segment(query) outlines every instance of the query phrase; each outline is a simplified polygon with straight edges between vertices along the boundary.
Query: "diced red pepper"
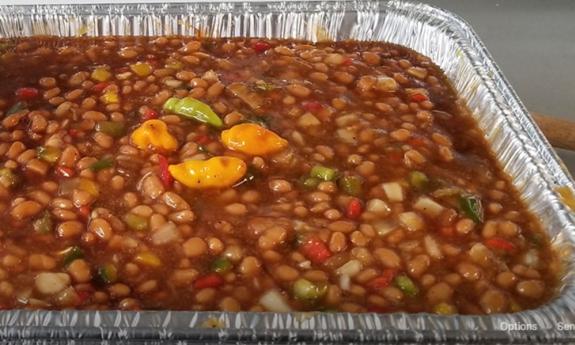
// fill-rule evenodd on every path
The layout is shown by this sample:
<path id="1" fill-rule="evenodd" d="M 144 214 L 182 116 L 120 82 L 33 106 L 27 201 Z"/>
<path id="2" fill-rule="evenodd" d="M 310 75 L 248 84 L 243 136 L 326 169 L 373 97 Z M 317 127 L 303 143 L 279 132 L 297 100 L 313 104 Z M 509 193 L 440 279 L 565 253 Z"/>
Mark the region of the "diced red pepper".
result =
<path id="1" fill-rule="evenodd" d="M 66 178 L 74 176 L 75 172 L 72 168 L 67 167 L 63 166 L 57 166 L 55 169 L 55 173 L 57 176 Z"/>
<path id="2" fill-rule="evenodd" d="M 151 108 L 146 108 L 142 115 L 142 121 L 145 121 L 158 118 L 159 117 L 159 113 Z"/>
<path id="3" fill-rule="evenodd" d="M 449 237 L 454 236 L 455 232 L 455 230 L 453 226 L 443 226 L 445 227 L 441 227 L 439 231 L 441 235 L 446 236 L 444 237 Z"/>
<path id="4" fill-rule="evenodd" d="M 382 289 L 390 285 L 393 280 L 397 274 L 399 272 L 395 269 L 385 269 L 381 275 L 375 278 L 368 282 L 368 287 L 374 290 L 377 290 Z"/>
<path id="5" fill-rule="evenodd" d="M 342 65 L 347 66 L 351 65 L 353 63 L 353 59 L 349 57 L 345 57 L 347 58 L 343 58 L 345 59 L 343 60 Z"/>
<path id="6" fill-rule="evenodd" d="M 200 145 L 204 145 L 210 142 L 211 140 L 210 136 L 205 134 L 200 134 L 195 138 L 195 142 Z"/>
<path id="7" fill-rule="evenodd" d="M 303 104 L 302 105 L 305 110 L 312 113 L 316 113 L 320 112 L 323 108 L 322 104 L 316 101 L 310 101 L 308 102 L 303 102 Z"/>
<path id="8" fill-rule="evenodd" d="M 86 290 L 77 292 L 77 294 L 79 298 L 78 305 L 82 305 L 85 302 L 91 297 L 92 293 L 91 291 L 84 291 Z"/>
<path id="9" fill-rule="evenodd" d="M 216 288 L 223 285 L 225 282 L 222 276 L 216 273 L 211 273 L 204 276 L 198 278 L 194 283 L 194 288 L 197 289 L 212 288 Z"/>
<path id="10" fill-rule="evenodd" d="M 378 306 L 371 305 L 367 307 L 367 311 L 369 312 L 376 313 L 387 313 L 391 310 L 389 308 Z"/>
<path id="11" fill-rule="evenodd" d="M 502 238 L 496 237 L 485 240 L 485 245 L 493 249 L 501 250 L 509 252 L 515 250 L 515 245 L 511 242 Z"/>
<path id="12" fill-rule="evenodd" d="M 109 83 L 105 82 L 100 82 L 102 83 L 98 83 L 93 86 L 92 86 L 91 90 L 96 93 L 101 93 L 108 85 L 109 87 Z"/>
<path id="13" fill-rule="evenodd" d="M 162 155 L 158 155 L 158 159 L 160 172 L 160 178 L 165 188 L 169 188 L 173 185 L 173 181 L 174 181 L 173 177 L 169 171 L 168 167 L 169 165 L 168 159 L 164 156 Z"/>
<path id="14" fill-rule="evenodd" d="M 68 135 L 69 135 L 74 138 L 78 138 L 78 137 L 82 136 L 82 132 L 75 128 L 70 128 L 68 131 Z"/>
<path id="15" fill-rule="evenodd" d="M 320 240 L 316 238 L 309 239 L 301 245 L 301 249 L 304 255 L 315 264 L 320 264 L 324 262 L 333 255 L 329 250 L 325 243 Z"/>
<path id="16" fill-rule="evenodd" d="M 410 100 L 414 102 L 420 102 L 427 101 L 428 99 L 427 95 L 426 95 L 422 93 L 414 93 L 410 95 Z"/>
<path id="17" fill-rule="evenodd" d="M 16 90 L 16 96 L 19 100 L 26 101 L 32 100 L 38 97 L 39 93 L 38 89 L 31 87 L 24 87 Z"/>
<path id="18" fill-rule="evenodd" d="M 352 198 L 348 204 L 346 210 L 346 216 L 351 219 L 356 219 L 360 217 L 362 213 L 363 209 L 361 202 L 358 198 Z"/>
<path id="19" fill-rule="evenodd" d="M 391 150 L 393 151 L 389 151 L 387 155 L 389 160 L 397 163 L 402 161 L 403 157 L 404 156 L 403 151 L 399 150 Z"/>
<path id="20" fill-rule="evenodd" d="M 90 217 L 89 216 L 91 212 L 91 207 L 87 205 L 86 205 L 78 208 L 78 211 L 82 217 L 86 219 Z"/>
<path id="21" fill-rule="evenodd" d="M 412 137 L 414 138 L 410 138 L 407 143 L 411 146 L 414 147 L 418 147 L 427 146 L 427 142 L 424 138 L 420 137 Z"/>
<path id="22" fill-rule="evenodd" d="M 252 48 L 259 54 L 262 53 L 271 48 L 271 46 L 268 42 L 262 41 L 257 41 L 252 44 Z"/>

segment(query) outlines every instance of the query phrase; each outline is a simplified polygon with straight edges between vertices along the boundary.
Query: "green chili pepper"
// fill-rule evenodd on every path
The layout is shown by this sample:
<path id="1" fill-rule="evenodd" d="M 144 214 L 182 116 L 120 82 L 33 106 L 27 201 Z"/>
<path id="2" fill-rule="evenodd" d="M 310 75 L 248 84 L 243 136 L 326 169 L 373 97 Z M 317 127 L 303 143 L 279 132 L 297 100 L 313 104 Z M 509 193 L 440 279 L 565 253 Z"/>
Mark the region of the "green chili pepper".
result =
<path id="1" fill-rule="evenodd" d="M 63 260 L 62 262 L 64 266 L 67 266 L 74 261 L 74 260 L 79 259 L 84 257 L 84 254 L 81 248 L 77 246 L 72 246 L 60 253 L 64 255 Z"/>
<path id="2" fill-rule="evenodd" d="M 361 194 L 362 190 L 362 178 L 358 176 L 354 176 L 352 175 L 350 176 L 345 176 L 339 179 L 338 182 L 340 188 L 347 194 L 353 196 L 358 196 Z"/>
<path id="3" fill-rule="evenodd" d="M 327 291 L 327 286 L 323 285 L 315 284 L 306 279 L 300 278 L 294 283 L 293 288 L 293 292 L 296 299 L 307 301 L 315 301 L 319 299 L 325 295 Z"/>
<path id="4" fill-rule="evenodd" d="M 165 101 L 163 108 L 164 110 L 172 112 L 184 117 L 194 119 L 200 122 L 209 124 L 218 128 L 223 126 L 222 120 L 218 116 L 210 107 L 210 106 L 196 99 L 189 97 L 187 97 L 180 99 L 173 97 Z"/>
<path id="5" fill-rule="evenodd" d="M 36 219 L 33 223 L 33 227 L 34 231 L 40 234 L 47 234 L 52 232 L 53 230 L 54 223 L 51 216 L 50 212 L 46 211 L 42 213 L 41 217 Z"/>
<path id="6" fill-rule="evenodd" d="M 118 274 L 117 269 L 113 264 L 105 264 L 98 269 L 98 275 L 101 281 L 106 284 L 110 284 L 116 282 L 118 278 Z"/>
<path id="7" fill-rule="evenodd" d="M 232 268 L 232 264 L 230 260 L 224 257 L 220 258 L 219 258 L 212 262 L 211 266 L 211 270 L 218 273 L 223 273 L 228 271 Z"/>
<path id="8" fill-rule="evenodd" d="M 304 179 L 303 179 L 302 183 L 304 187 L 310 189 L 314 189 L 319 185 L 320 181 L 320 180 L 314 177 L 308 177 Z"/>
<path id="9" fill-rule="evenodd" d="M 98 172 L 98 171 L 112 167 L 114 162 L 112 158 L 108 157 L 99 160 L 90 165 L 89 169 L 94 172 Z"/>
<path id="10" fill-rule="evenodd" d="M 95 131 L 101 132 L 110 136 L 114 138 L 118 138 L 123 136 L 125 133 L 125 127 L 124 123 L 120 122 L 110 121 L 99 121 L 96 125 L 95 129 L 97 130 Z"/>
<path id="11" fill-rule="evenodd" d="M 1 184 L 6 188 L 14 187 L 14 186 L 18 185 L 21 180 L 21 177 L 14 172 L 13 170 L 6 168 L 0 168 L 0 184 Z"/>
<path id="12" fill-rule="evenodd" d="M 313 177 L 320 179 L 324 181 L 331 181 L 335 179 L 338 172 L 334 169 L 326 167 L 319 165 L 317 165 L 312 168 L 310 172 L 310 176 Z"/>
<path id="13" fill-rule="evenodd" d="M 148 229 L 148 223 L 146 218 L 136 215 L 132 213 L 128 213 L 124 215 L 123 219 L 126 224 L 132 229 L 138 231 L 144 231 Z"/>
<path id="14" fill-rule="evenodd" d="M 268 91 L 273 90 L 277 87 L 274 84 L 266 82 L 262 80 L 259 80 L 255 82 L 255 88 L 264 91 Z"/>
<path id="15" fill-rule="evenodd" d="M 27 108 L 27 106 L 28 106 L 26 102 L 17 102 L 6 112 L 6 116 L 16 113 Z"/>
<path id="16" fill-rule="evenodd" d="M 479 197 L 472 195 L 462 195 L 460 198 L 460 207 L 466 215 L 476 223 L 482 223 L 484 218 L 484 213 L 481 201 Z"/>
<path id="17" fill-rule="evenodd" d="M 409 174 L 408 178 L 410 185 L 417 190 L 421 191 L 426 190 L 429 186 L 430 181 L 429 180 L 427 176 L 422 172 L 418 171 L 413 171 Z"/>
<path id="18" fill-rule="evenodd" d="M 457 309 L 453 305 L 443 302 L 440 303 L 434 306 L 433 311 L 435 313 L 441 315 L 451 315 L 457 313 Z"/>
<path id="19" fill-rule="evenodd" d="M 394 280 L 394 284 L 404 293 L 408 296 L 410 297 L 414 297 L 419 293 L 419 289 L 418 288 L 412 280 L 407 276 L 403 274 L 402 275 L 398 275 Z"/>
<path id="20" fill-rule="evenodd" d="M 37 148 L 37 157 L 40 159 L 52 164 L 56 162 L 59 158 L 61 154 L 61 150 L 59 148 L 48 146 L 41 146 Z"/>

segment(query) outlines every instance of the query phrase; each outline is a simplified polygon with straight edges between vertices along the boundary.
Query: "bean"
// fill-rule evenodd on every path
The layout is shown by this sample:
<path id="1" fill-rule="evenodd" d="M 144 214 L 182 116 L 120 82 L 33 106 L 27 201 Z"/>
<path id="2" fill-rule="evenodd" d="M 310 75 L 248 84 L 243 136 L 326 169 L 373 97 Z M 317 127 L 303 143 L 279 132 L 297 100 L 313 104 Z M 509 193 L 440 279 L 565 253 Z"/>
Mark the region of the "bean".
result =
<path id="1" fill-rule="evenodd" d="M 473 229 L 475 225 L 475 224 L 471 219 L 467 218 L 464 218 L 460 220 L 455 224 L 455 228 L 458 233 L 464 235 L 470 233 Z"/>
<path id="2" fill-rule="evenodd" d="M 337 71 L 333 73 L 333 78 L 340 83 L 345 85 L 350 84 L 354 81 L 355 78 L 353 74 L 348 73 L 348 72 Z"/>
<path id="3" fill-rule="evenodd" d="M 86 283 L 91 281 L 92 277 L 90 267 L 86 261 L 82 259 L 78 259 L 73 261 L 68 266 L 67 270 L 73 280 L 77 283 Z"/>
<path id="4" fill-rule="evenodd" d="M 30 159 L 26 164 L 26 171 L 28 171 L 34 174 L 42 176 L 46 175 L 48 171 L 49 167 L 49 165 L 45 162 L 38 159 Z"/>
<path id="5" fill-rule="evenodd" d="M 233 203 L 229 205 L 228 205 L 224 208 L 226 212 L 232 215 L 239 216 L 245 215 L 248 211 L 247 207 L 244 204 L 240 203 Z"/>
<path id="6" fill-rule="evenodd" d="M 258 240 L 258 245 L 262 250 L 271 249 L 277 245 L 284 242 L 287 237 L 287 230 L 280 226 L 274 226 L 264 231 L 262 235 Z"/>
<path id="7" fill-rule="evenodd" d="M 35 201 L 26 200 L 20 203 L 11 209 L 10 214 L 15 220 L 20 221 L 36 216 L 43 208 L 41 204 Z"/>
<path id="8" fill-rule="evenodd" d="M 56 79 L 51 77 L 44 77 L 39 80 L 39 85 L 43 87 L 44 88 L 53 88 L 56 84 Z"/>
<path id="9" fill-rule="evenodd" d="M 259 260 L 255 257 L 253 256 L 246 256 L 241 262 L 239 268 L 239 270 L 241 274 L 247 277 L 253 277 L 257 275 L 258 275 L 261 270 L 261 264 Z"/>
<path id="10" fill-rule="evenodd" d="M 195 298 L 198 303 L 205 304 L 212 302 L 216 296 L 216 290 L 212 288 L 205 288 L 200 290 L 196 293 Z"/>
<path id="11" fill-rule="evenodd" d="M 28 259 L 28 264 L 30 268 L 30 269 L 37 270 L 51 270 L 55 268 L 57 264 L 55 259 L 47 255 L 41 254 L 31 254 Z"/>
<path id="12" fill-rule="evenodd" d="M 412 260 L 408 261 L 407 266 L 407 271 L 411 276 L 415 277 L 419 277 L 429 268 L 431 261 L 428 255 L 421 254 L 414 257 Z"/>
<path id="13" fill-rule="evenodd" d="M 179 224 L 190 223 L 195 219 L 195 217 L 194 213 L 190 210 L 184 210 L 172 213 L 169 215 L 169 219 Z"/>
<path id="14" fill-rule="evenodd" d="M 499 273 L 496 277 L 496 283 L 500 286 L 504 288 L 509 289 L 513 287 L 517 281 L 517 276 L 513 273 L 509 271 Z"/>
<path id="15" fill-rule="evenodd" d="M 82 190 L 76 189 L 74 189 L 72 199 L 75 206 L 79 208 L 80 207 L 87 205 L 94 201 L 95 198 L 94 195 Z"/>
<path id="16" fill-rule="evenodd" d="M 331 222 L 328 226 L 329 229 L 336 232 L 349 233 L 357 229 L 357 224 L 353 222 L 349 221 L 341 220 Z"/>
<path id="17" fill-rule="evenodd" d="M 152 199 L 156 199 L 157 198 L 164 193 L 165 189 L 160 179 L 154 174 L 150 174 L 142 180 L 141 188 L 144 195 Z"/>
<path id="18" fill-rule="evenodd" d="M 158 288 L 158 284 L 157 280 L 149 280 L 140 284 L 136 289 L 137 292 L 141 294 L 145 294 L 150 293 L 154 291 Z"/>
<path id="19" fill-rule="evenodd" d="M 208 251 L 208 247 L 205 241 L 202 239 L 198 237 L 193 237 L 186 241 L 183 245 L 184 254 L 188 257 L 195 257 L 200 256 L 204 254 Z"/>
<path id="20" fill-rule="evenodd" d="M 384 288 L 381 292 L 382 296 L 392 303 L 393 304 L 398 304 L 402 301 L 404 297 L 403 292 L 399 289 L 395 287 L 391 286 L 389 286 Z"/>
<path id="21" fill-rule="evenodd" d="M 77 214 L 73 211 L 64 209 L 54 208 L 52 211 L 52 213 L 56 219 L 61 220 L 74 220 L 77 218 Z"/>
<path id="22" fill-rule="evenodd" d="M 375 257 L 382 263 L 384 267 L 393 268 L 399 268 L 401 264 L 401 259 L 392 249 L 384 248 L 379 248 L 374 251 L 374 253 Z"/>
<path id="23" fill-rule="evenodd" d="M 84 228 L 84 226 L 81 222 L 70 220 L 72 221 L 66 221 L 62 223 L 60 223 L 57 227 L 56 232 L 59 237 L 66 238 L 70 238 L 79 236 L 82 232 Z"/>
<path id="24" fill-rule="evenodd" d="M 523 280 L 517 284 L 516 289 L 517 293 L 524 297 L 532 299 L 538 299 L 542 297 L 545 291 L 545 284 L 540 280 Z"/>
<path id="25" fill-rule="evenodd" d="M 479 304 L 483 311 L 488 314 L 499 313 L 504 312 L 507 308 L 508 303 L 508 299 L 506 295 L 499 290 L 495 289 L 490 289 L 483 293 L 479 300 Z"/>
<path id="26" fill-rule="evenodd" d="M 108 221 L 102 218 L 95 218 L 90 221 L 88 226 L 88 230 L 94 233 L 100 238 L 105 241 L 110 240 L 113 234 L 112 228 Z"/>
<path id="27" fill-rule="evenodd" d="M 241 306 L 239 302 L 235 299 L 232 297 L 224 297 L 220 302 L 218 305 L 220 309 L 220 310 L 224 311 L 233 312 L 239 311 L 241 310 Z"/>
<path id="28" fill-rule="evenodd" d="M 291 84 L 286 87 L 286 88 L 288 92 L 297 97 L 304 98 L 308 97 L 311 93 L 310 89 L 300 84 Z"/>
<path id="29" fill-rule="evenodd" d="M 141 309 L 140 304 L 140 303 L 137 299 L 131 298 L 125 298 L 118 303 L 118 308 L 121 310 L 137 310 Z"/>
<path id="30" fill-rule="evenodd" d="M 270 190 L 271 190 L 276 193 L 286 193 L 291 191 L 292 187 L 291 183 L 285 180 L 281 179 L 275 179 L 270 181 L 268 185 L 269 185 Z"/>
<path id="31" fill-rule="evenodd" d="M 186 210 L 190 209 L 190 207 L 188 203 L 179 195 L 178 194 L 171 191 L 167 191 L 162 195 L 162 199 L 165 204 L 171 208 L 177 211 Z"/>
<path id="32" fill-rule="evenodd" d="M 497 232 L 497 224 L 495 221 L 489 220 L 484 225 L 482 231 L 482 236 L 485 238 L 490 238 L 496 236 Z"/>
<path id="33" fill-rule="evenodd" d="M 116 283 L 116 284 L 111 285 L 108 287 L 108 291 L 111 297 L 114 298 L 120 298 L 124 297 L 129 296 L 131 291 L 130 287 L 124 284 L 120 283 Z"/>
<path id="34" fill-rule="evenodd" d="M 299 271 L 287 265 L 280 265 L 274 269 L 275 275 L 276 275 L 278 279 L 285 281 L 292 281 L 298 278 L 299 274 Z"/>
<path id="35" fill-rule="evenodd" d="M 429 304 L 435 305 L 441 302 L 449 302 L 454 294 L 453 288 L 444 282 L 439 282 L 429 288 L 426 294 L 426 298 Z"/>
<path id="36" fill-rule="evenodd" d="M 482 272 L 480 268 L 474 264 L 467 262 L 462 262 L 457 265 L 457 270 L 461 276 L 467 280 L 474 281 L 479 280 L 482 276 Z"/>

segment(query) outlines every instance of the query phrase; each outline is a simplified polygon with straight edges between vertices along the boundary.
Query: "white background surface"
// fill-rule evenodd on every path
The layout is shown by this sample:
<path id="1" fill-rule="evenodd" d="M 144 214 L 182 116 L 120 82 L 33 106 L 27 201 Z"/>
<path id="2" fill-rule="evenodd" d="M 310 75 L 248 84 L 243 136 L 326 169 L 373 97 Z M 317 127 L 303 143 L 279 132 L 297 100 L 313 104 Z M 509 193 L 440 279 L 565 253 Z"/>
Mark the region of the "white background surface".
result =
<path id="1" fill-rule="evenodd" d="M 529 110 L 566 118 L 575 121 L 575 0 L 421 0 L 430 4 L 456 13 L 469 22 L 484 42 L 499 66 Z M 0 4 L 21 4 L 78 3 L 86 4 L 103 3 L 115 3 L 109 0 L 77 0 L 73 1 L 61 0 L 0 0 Z M 575 152 L 560 151 L 560 154 L 572 172 L 575 172 Z M 130 3 L 153 2 L 186 2 L 181 0 L 146 1 L 130 0 L 121 0 Z"/>

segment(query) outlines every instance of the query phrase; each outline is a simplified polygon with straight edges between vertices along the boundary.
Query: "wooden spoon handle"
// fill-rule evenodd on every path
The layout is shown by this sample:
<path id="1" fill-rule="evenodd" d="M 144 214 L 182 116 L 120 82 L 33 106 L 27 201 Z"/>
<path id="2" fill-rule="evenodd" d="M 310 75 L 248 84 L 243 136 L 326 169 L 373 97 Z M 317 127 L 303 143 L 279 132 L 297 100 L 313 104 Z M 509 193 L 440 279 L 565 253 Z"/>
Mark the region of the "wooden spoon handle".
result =
<path id="1" fill-rule="evenodd" d="M 575 150 L 575 122 L 538 113 L 532 113 L 533 118 L 549 141 L 552 146 L 569 150 Z"/>

